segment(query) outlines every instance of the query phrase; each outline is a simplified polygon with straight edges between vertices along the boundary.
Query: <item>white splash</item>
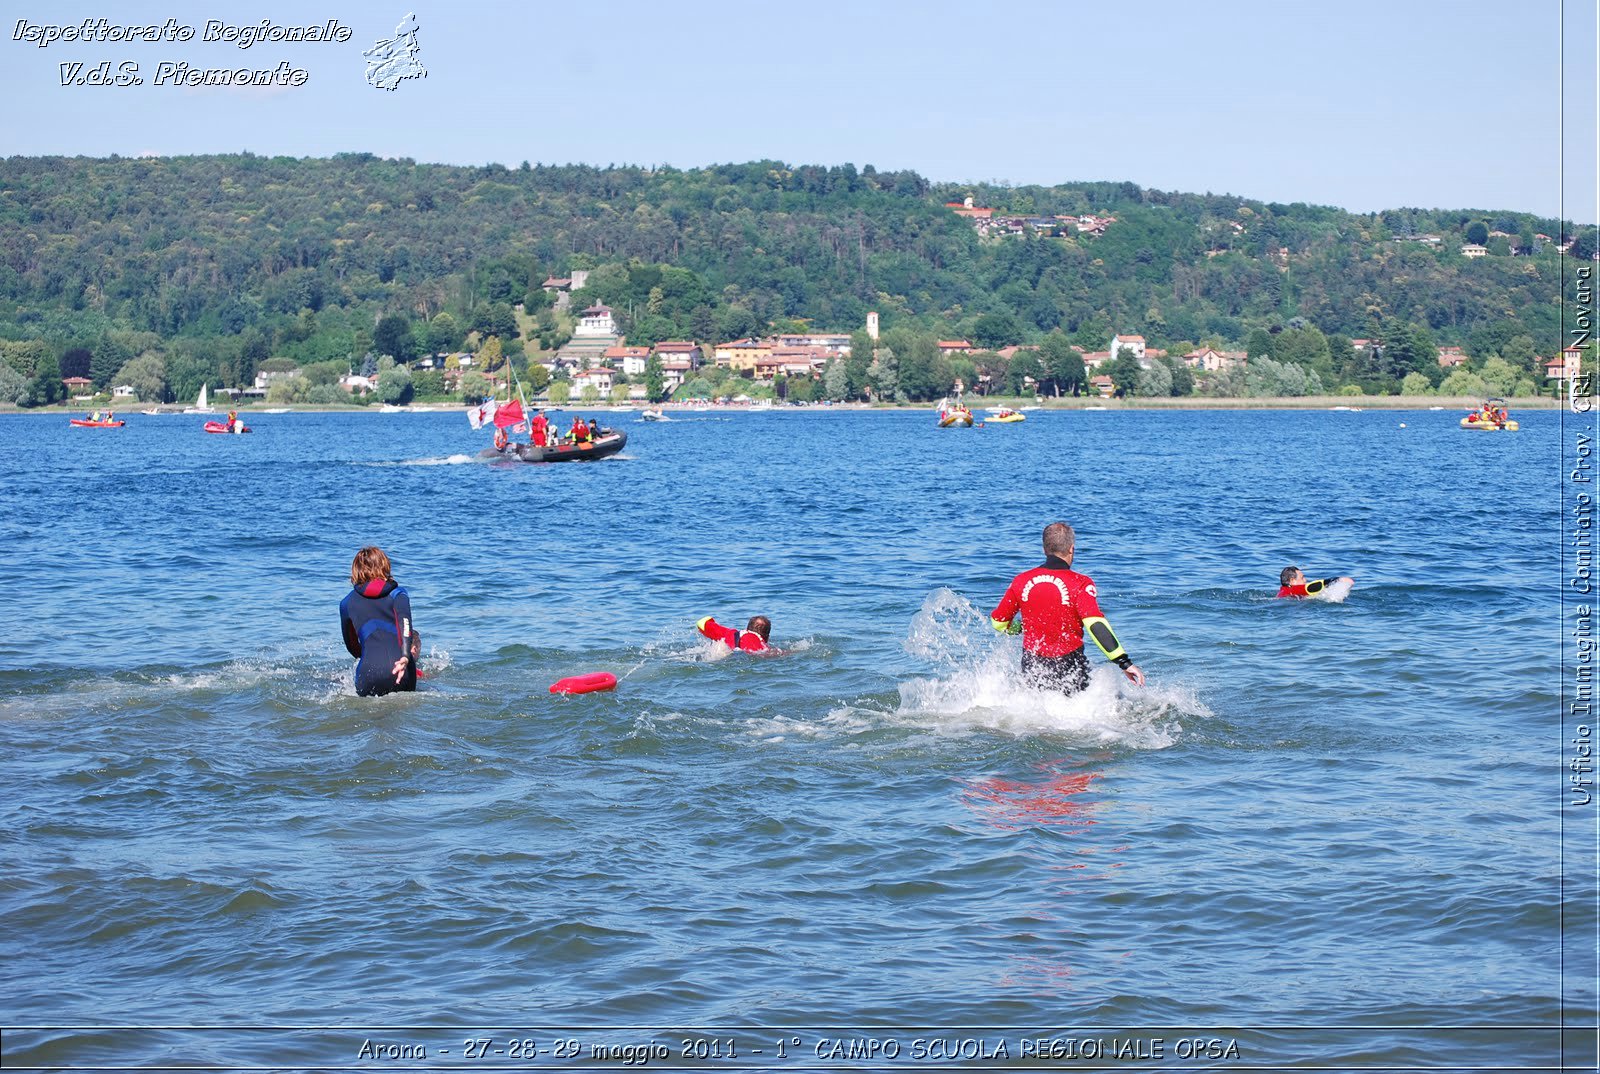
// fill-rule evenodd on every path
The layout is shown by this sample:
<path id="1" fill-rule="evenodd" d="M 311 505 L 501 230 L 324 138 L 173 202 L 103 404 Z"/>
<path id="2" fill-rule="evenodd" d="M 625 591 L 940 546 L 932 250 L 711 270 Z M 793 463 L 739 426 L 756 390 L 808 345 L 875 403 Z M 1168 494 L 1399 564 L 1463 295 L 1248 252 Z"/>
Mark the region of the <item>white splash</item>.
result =
<path id="1" fill-rule="evenodd" d="M 1343 603 L 1353 587 L 1353 579 L 1340 578 L 1335 581 L 1316 594 L 1311 598 L 1333 603 Z"/>
<path id="2" fill-rule="evenodd" d="M 1019 669 L 1021 648 L 1019 639 L 995 633 L 985 615 L 959 594 L 943 588 L 931 593 L 911 623 L 905 643 L 907 652 L 930 661 L 939 669 L 935 677 L 914 679 L 899 686 L 900 703 L 894 715 L 899 721 L 931 726 L 942 732 L 999 731 L 1018 735 L 1062 734 L 1097 743 L 1156 749 L 1172 745 L 1182 732 L 1179 717 L 1209 717 L 1213 713 L 1187 688 L 1149 684 L 1142 688 L 1134 686 L 1112 665 L 1093 666 L 1088 688 L 1074 695 L 1032 688 L 1023 682 Z"/>

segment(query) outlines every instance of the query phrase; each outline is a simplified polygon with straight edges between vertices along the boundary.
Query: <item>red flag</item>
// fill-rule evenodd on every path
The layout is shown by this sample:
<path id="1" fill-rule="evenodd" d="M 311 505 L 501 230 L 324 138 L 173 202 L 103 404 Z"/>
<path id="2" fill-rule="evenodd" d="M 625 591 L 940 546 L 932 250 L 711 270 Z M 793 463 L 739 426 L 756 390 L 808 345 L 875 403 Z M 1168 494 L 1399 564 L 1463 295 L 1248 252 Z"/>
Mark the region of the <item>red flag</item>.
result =
<path id="1" fill-rule="evenodd" d="M 520 400 L 513 400 L 497 408 L 493 421 L 495 425 L 504 428 L 511 427 L 524 420 L 524 414 Z"/>

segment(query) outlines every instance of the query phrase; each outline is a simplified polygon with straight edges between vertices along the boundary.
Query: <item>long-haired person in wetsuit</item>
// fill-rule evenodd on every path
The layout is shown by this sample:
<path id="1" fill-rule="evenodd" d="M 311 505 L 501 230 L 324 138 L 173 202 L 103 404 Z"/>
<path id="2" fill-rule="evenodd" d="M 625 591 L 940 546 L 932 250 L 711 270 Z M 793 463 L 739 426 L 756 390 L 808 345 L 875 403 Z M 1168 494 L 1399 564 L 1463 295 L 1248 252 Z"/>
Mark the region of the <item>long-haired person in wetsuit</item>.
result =
<path id="1" fill-rule="evenodd" d="M 1042 533 L 1046 562 L 1015 577 L 990 618 L 996 631 L 1023 634 L 1022 672 L 1032 685 L 1074 693 L 1088 686 L 1089 666 L 1083 650 L 1085 635 L 1093 639 L 1106 657 L 1116 663 L 1131 681 L 1143 686 L 1145 676 L 1125 652 L 1098 606 L 1096 588 L 1091 578 L 1070 569 L 1075 552 L 1075 532 L 1063 521 L 1047 525 Z M 1020 612 L 1020 626 L 1014 621 Z"/>
<path id="2" fill-rule="evenodd" d="M 359 661 L 354 673 L 357 695 L 370 696 L 416 689 L 421 642 L 413 626 L 409 594 L 393 580 L 390 561 L 381 549 L 371 546 L 360 549 L 353 559 L 350 576 L 353 589 L 340 603 L 340 616 L 343 639 L 349 653 Z"/>

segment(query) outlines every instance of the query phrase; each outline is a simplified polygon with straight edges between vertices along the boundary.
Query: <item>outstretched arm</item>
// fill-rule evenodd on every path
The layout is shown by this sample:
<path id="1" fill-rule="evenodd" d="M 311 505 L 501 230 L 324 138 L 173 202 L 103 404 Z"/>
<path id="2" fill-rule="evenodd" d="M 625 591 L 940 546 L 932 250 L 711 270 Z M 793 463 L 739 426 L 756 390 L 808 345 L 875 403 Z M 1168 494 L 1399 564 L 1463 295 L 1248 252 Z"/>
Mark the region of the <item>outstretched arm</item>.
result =
<path id="1" fill-rule="evenodd" d="M 1014 620 L 1020 607 L 1019 587 L 1014 580 L 991 615 L 991 624 L 996 631 L 1009 634 L 1022 634 L 1022 625 Z"/>
<path id="2" fill-rule="evenodd" d="M 735 642 L 738 632 L 731 628 L 721 626 L 710 615 L 698 621 L 696 625 L 697 629 L 702 635 L 715 642 L 720 642 L 732 646 Z"/>
<path id="3" fill-rule="evenodd" d="M 1316 595 L 1328 586 L 1338 581 L 1345 580 L 1340 577 L 1331 577 L 1331 578 L 1312 580 L 1308 581 L 1305 587 L 1305 591 L 1308 596 Z"/>
<path id="4" fill-rule="evenodd" d="M 1107 620 L 1102 616 L 1084 618 L 1085 633 L 1092 639 L 1105 656 L 1119 667 L 1129 679 L 1139 685 L 1143 685 L 1144 681 L 1143 673 L 1133 662 L 1123 648 Z"/>

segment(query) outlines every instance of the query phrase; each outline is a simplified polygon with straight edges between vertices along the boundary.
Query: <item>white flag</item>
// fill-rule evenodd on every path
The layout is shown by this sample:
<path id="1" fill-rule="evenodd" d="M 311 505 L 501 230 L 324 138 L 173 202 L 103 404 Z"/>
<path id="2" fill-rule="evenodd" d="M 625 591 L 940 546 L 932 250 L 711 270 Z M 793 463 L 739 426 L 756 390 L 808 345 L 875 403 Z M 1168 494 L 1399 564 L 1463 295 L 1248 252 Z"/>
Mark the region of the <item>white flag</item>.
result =
<path id="1" fill-rule="evenodd" d="M 491 398 L 479 406 L 467 408 L 467 416 L 472 429 L 477 431 L 484 425 L 492 422 L 498 406 Z"/>

